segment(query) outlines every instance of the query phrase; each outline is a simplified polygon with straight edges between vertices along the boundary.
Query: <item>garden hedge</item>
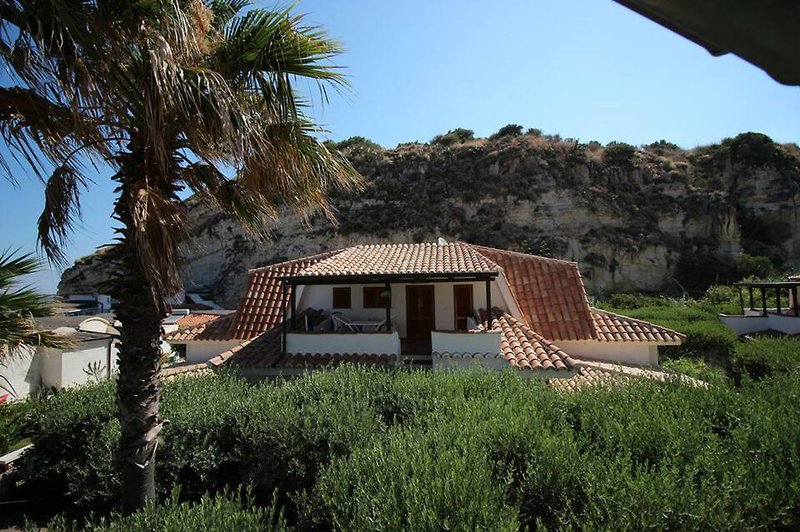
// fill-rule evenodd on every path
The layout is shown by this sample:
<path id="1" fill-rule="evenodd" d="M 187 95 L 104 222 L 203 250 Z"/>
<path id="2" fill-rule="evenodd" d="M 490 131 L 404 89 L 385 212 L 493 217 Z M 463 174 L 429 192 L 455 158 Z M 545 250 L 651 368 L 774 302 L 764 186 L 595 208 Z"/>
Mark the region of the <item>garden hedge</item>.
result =
<path id="1" fill-rule="evenodd" d="M 462 372 L 449 374 L 342 367 L 290 381 L 249 386 L 233 377 L 213 376 L 180 379 L 166 385 L 162 414 L 169 420 L 158 453 L 157 482 L 163 500 L 179 488 L 180 502 L 213 501 L 200 494 L 248 490 L 256 507 L 279 507 L 289 526 L 299 529 L 467 529 L 564 528 L 799 529 L 800 521 L 800 374 L 780 373 L 744 383 L 737 388 L 723 382 L 705 388 L 670 382 L 635 381 L 625 385 L 560 395 L 538 379 L 523 379 L 516 373 Z M 49 478 L 47 496 L 79 511 L 70 517 L 113 510 L 119 498 L 119 483 L 113 468 L 114 443 L 118 430 L 114 416 L 113 385 L 106 384 L 61 393 L 36 408 L 32 416 L 34 448 L 22 463 L 23 477 L 30 482 Z M 176 513 L 187 509 L 173 500 Z"/>

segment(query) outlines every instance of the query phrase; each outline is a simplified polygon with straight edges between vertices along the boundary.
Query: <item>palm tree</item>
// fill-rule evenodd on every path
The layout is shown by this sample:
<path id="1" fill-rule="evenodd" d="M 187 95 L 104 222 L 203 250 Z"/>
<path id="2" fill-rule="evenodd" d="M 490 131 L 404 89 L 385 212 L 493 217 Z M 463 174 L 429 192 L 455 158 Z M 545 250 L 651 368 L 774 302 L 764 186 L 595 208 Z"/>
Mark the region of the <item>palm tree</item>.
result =
<path id="1" fill-rule="evenodd" d="M 154 496 L 154 459 L 162 420 L 158 417 L 161 388 L 159 357 L 160 324 L 168 309 L 164 299 L 178 292 L 180 267 L 179 240 L 185 236 L 185 211 L 179 193 L 186 188 L 230 213 L 261 235 L 266 224 L 285 205 L 306 213 L 320 208 L 330 215 L 326 194 L 332 187 L 348 191 L 359 186 L 360 177 L 340 155 L 329 151 L 314 137 L 318 130 L 304 115 L 304 105 L 293 89 L 297 79 L 311 79 L 325 96 L 327 88 L 345 86 L 341 72 L 328 62 L 341 51 L 338 45 L 289 11 L 247 10 L 248 0 L 4 0 L 0 5 L 0 57 L 15 76 L 16 86 L 0 90 L 0 131 L 16 157 L 46 182 L 44 210 L 39 220 L 39 243 L 51 259 L 64 261 L 63 248 L 71 225 L 80 212 L 80 195 L 90 184 L 88 169 L 99 162 L 108 163 L 118 186 L 113 216 L 120 225 L 111 255 L 115 274 L 110 292 L 117 301 L 116 316 L 122 323 L 117 394 L 121 432 L 119 456 L 123 486 L 123 509 L 132 512 Z M 9 171 L 12 161 L 3 161 Z"/>
<path id="2" fill-rule="evenodd" d="M 40 330 L 36 324 L 35 318 L 52 314 L 50 302 L 48 298 L 28 286 L 22 286 L 18 283 L 20 277 L 34 273 L 39 270 L 39 263 L 32 255 L 7 252 L 0 253 L 0 363 L 5 358 L 19 352 L 19 347 L 64 347 L 66 340 L 47 331 Z"/>

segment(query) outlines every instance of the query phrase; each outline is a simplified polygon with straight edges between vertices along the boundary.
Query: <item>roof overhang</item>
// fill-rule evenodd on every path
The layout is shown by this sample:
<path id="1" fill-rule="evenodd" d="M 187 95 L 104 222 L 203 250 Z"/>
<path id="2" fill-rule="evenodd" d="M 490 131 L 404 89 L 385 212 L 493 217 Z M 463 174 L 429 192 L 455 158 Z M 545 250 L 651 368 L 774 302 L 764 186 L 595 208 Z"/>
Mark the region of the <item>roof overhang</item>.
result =
<path id="1" fill-rule="evenodd" d="M 619 3 L 690 40 L 704 47 L 714 56 L 732 53 L 761 68 L 777 81 L 787 85 L 800 85 L 800 62 L 797 57 L 800 46 L 800 10 L 795 2 L 782 0 L 614 0 Z"/>
<path id="2" fill-rule="evenodd" d="M 337 275 L 321 276 L 284 276 L 277 279 L 293 285 L 324 285 L 347 284 L 374 284 L 397 283 L 424 283 L 492 281 L 498 277 L 499 271 L 485 272 L 443 273 L 382 274 Z"/>

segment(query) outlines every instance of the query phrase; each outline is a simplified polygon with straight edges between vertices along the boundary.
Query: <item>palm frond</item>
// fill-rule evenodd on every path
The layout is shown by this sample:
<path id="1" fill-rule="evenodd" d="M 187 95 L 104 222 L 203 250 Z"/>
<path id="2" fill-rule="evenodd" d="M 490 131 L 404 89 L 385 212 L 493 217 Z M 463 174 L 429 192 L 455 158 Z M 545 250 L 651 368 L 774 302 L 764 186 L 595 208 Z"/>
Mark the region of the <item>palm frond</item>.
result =
<path id="1" fill-rule="evenodd" d="M 56 169 L 46 183 L 45 192 L 45 205 L 38 221 L 38 242 L 49 258 L 55 263 L 64 265 L 67 261 L 63 251 L 64 245 L 67 241 L 70 229 L 74 222 L 80 215 L 80 196 L 81 190 L 86 188 L 86 183 L 82 174 L 75 168 L 66 163 Z"/>
<path id="2" fill-rule="evenodd" d="M 40 294 L 29 286 L 19 286 L 19 277 L 34 273 L 39 270 L 39 262 L 31 255 L 7 251 L 0 254 L 0 346 L 7 346 L 0 350 L 0 354 L 13 354 L 18 346 L 31 346 L 61 347 L 70 344 L 69 340 L 47 331 L 40 330 L 36 325 L 35 318 L 50 315 L 52 311 L 48 298 Z"/>

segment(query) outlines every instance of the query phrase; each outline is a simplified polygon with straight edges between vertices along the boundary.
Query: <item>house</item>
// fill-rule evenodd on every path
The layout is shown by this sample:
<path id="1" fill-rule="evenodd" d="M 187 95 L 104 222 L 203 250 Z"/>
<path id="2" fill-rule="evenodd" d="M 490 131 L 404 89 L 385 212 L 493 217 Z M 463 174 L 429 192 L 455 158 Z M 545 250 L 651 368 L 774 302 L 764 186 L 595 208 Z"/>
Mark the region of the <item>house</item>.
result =
<path id="1" fill-rule="evenodd" d="M 173 346 L 181 346 L 185 356 L 185 363 L 192 364 L 205 362 L 214 356 L 241 343 L 241 341 L 229 338 L 229 329 L 233 315 L 231 311 L 212 312 L 208 310 L 168 316 L 162 326 L 165 332 L 164 341 Z"/>
<path id="2" fill-rule="evenodd" d="M 608 365 L 657 367 L 659 346 L 681 344 L 684 336 L 663 327 L 590 307 L 577 263 L 457 242 L 440 243 L 359 245 L 251 270 L 248 284 L 235 314 L 212 319 L 166 336 L 167 341 L 230 343 L 230 347 L 211 356 L 212 349 L 197 350 L 196 362 L 208 355 L 208 366 L 232 368 L 247 376 L 258 377 L 297 374 L 309 368 L 326 367 L 347 361 L 378 366 L 411 365 L 438 368 L 462 367 L 475 364 L 496 368 L 512 367 L 535 377 L 591 378 L 590 367 L 597 376 L 609 372 Z"/>
<path id="3" fill-rule="evenodd" d="M 76 316 L 72 315 L 50 316 L 37 319 L 37 328 L 72 340 L 72 346 L 61 349 L 40 347 L 34 348 L 21 348 L 0 362 L 0 397 L 6 394 L 15 399 L 21 399 L 44 390 L 66 388 L 100 379 L 110 378 L 115 368 L 118 354 L 117 345 L 118 331 L 114 328 L 112 314 L 102 314 L 88 317 L 81 315 Z"/>
<path id="4" fill-rule="evenodd" d="M 767 331 L 774 331 L 785 334 L 792 335 L 800 334 L 800 301 L 798 297 L 800 290 L 800 275 L 791 275 L 784 281 L 746 281 L 735 284 L 739 293 L 740 315 L 719 314 L 719 320 L 739 335 Z"/>

